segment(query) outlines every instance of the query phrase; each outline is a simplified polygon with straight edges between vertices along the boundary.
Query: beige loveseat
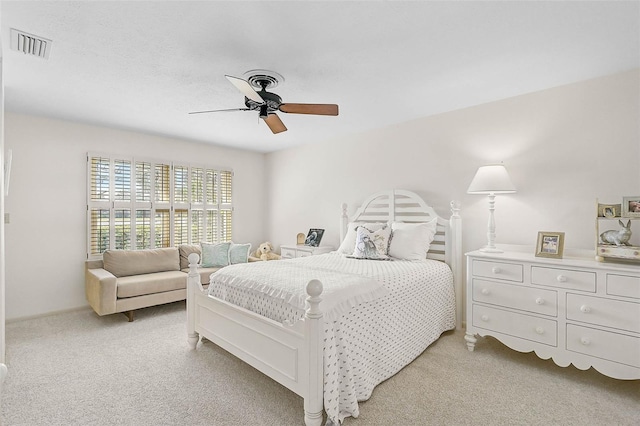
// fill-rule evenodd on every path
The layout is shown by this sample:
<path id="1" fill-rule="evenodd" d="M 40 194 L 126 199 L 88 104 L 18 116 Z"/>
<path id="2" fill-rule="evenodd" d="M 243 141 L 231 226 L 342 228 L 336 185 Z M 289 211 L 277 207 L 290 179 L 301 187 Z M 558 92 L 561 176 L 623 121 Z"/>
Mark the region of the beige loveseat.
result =
<path id="1" fill-rule="evenodd" d="M 108 250 L 103 253 L 103 260 L 86 260 L 85 277 L 85 289 L 88 302 L 99 316 L 122 312 L 128 316 L 129 321 L 133 321 L 133 311 L 137 309 L 186 299 L 186 286 L 189 269 L 188 255 L 195 252 L 201 256 L 200 245 L 182 245 L 177 248 L 165 248 L 141 250 Z M 207 285 L 210 274 L 221 268 L 200 268 L 201 283 Z"/>

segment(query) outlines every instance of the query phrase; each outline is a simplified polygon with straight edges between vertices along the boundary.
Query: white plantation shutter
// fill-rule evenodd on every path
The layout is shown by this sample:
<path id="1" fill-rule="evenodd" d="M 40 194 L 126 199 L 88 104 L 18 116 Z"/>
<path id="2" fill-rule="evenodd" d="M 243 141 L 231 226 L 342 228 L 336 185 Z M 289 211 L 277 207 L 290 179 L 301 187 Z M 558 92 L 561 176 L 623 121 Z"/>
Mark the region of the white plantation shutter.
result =
<path id="1" fill-rule="evenodd" d="M 131 173 L 131 162 L 123 160 L 114 160 L 114 200 L 119 201 L 131 201 L 131 184 L 132 180 Z"/>
<path id="2" fill-rule="evenodd" d="M 231 204 L 232 200 L 232 173 L 229 171 L 220 172 L 220 204 Z"/>
<path id="3" fill-rule="evenodd" d="M 154 168 L 154 179 L 155 187 L 154 196 L 154 201 L 159 202 L 163 202 L 170 203 L 170 168 L 171 168 L 170 164 L 156 164 Z"/>
<path id="4" fill-rule="evenodd" d="M 219 211 L 220 225 L 220 229 L 221 233 L 220 240 L 223 241 L 232 241 L 232 209 L 223 209 Z"/>
<path id="5" fill-rule="evenodd" d="M 89 185 L 88 204 L 87 208 L 88 216 L 89 237 L 88 250 L 89 256 L 97 256 L 110 247 L 111 241 L 111 194 L 110 190 L 111 186 L 111 161 L 108 157 L 94 156 L 88 163 Z"/>
<path id="6" fill-rule="evenodd" d="M 191 243 L 197 243 L 205 241 L 204 235 L 205 227 L 205 221 L 204 211 L 201 209 L 191 209 Z"/>
<path id="7" fill-rule="evenodd" d="M 232 238 L 232 208 L 233 210 L 232 201 L 232 172 L 228 171 L 219 171 L 220 177 L 219 191 L 220 193 L 219 198 L 220 202 L 219 204 L 220 236 L 221 241 L 230 241 Z"/>
<path id="8" fill-rule="evenodd" d="M 91 159 L 89 174 L 90 174 L 90 194 L 89 196 L 91 201 L 110 201 L 110 162 L 109 158 L 95 157 Z"/>
<path id="9" fill-rule="evenodd" d="M 215 170 L 207 169 L 205 176 L 205 188 L 206 204 L 212 205 L 217 203 L 217 186 L 216 182 L 218 178 L 218 175 Z"/>
<path id="10" fill-rule="evenodd" d="M 174 238 L 174 246 L 177 246 L 181 244 L 188 244 L 189 242 L 188 210 L 184 209 L 175 209 L 174 212 L 174 230 L 173 234 Z"/>
<path id="11" fill-rule="evenodd" d="M 115 224 L 114 233 L 115 245 L 115 249 L 121 249 L 126 250 L 131 249 L 131 215 L 129 209 L 115 209 Z"/>
<path id="12" fill-rule="evenodd" d="M 152 247 L 151 240 L 151 209 L 137 209 L 136 212 L 135 224 L 136 236 L 136 249 L 147 249 Z"/>
<path id="13" fill-rule="evenodd" d="M 87 160 L 88 191 L 87 198 L 88 258 L 99 258 L 105 249 L 140 249 L 176 246 L 180 244 L 196 244 L 202 241 L 215 242 L 231 241 L 232 235 L 232 218 L 233 214 L 232 193 L 233 173 L 229 170 L 159 161 L 117 157 L 108 155 L 88 153 Z"/>
<path id="14" fill-rule="evenodd" d="M 216 209 L 208 209 L 206 217 L 209 225 L 206 230 L 206 241 L 210 242 L 219 241 L 218 210 Z"/>
<path id="15" fill-rule="evenodd" d="M 189 202 L 189 176 L 188 167 L 184 166 L 174 166 L 174 203 L 185 203 Z"/>
<path id="16" fill-rule="evenodd" d="M 160 209 L 155 211 L 155 217 L 154 221 L 155 227 L 155 247 L 169 247 L 171 240 L 170 210 L 164 210 Z"/>
<path id="17" fill-rule="evenodd" d="M 191 202 L 194 204 L 200 204 L 204 203 L 205 192 L 204 191 L 204 169 L 195 167 L 191 171 Z"/>
<path id="18" fill-rule="evenodd" d="M 135 191 L 136 197 L 136 201 L 141 202 L 151 202 L 151 184 L 152 180 L 151 163 L 147 162 L 136 162 L 136 187 Z"/>
<path id="19" fill-rule="evenodd" d="M 110 210 L 106 209 L 92 208 L 89 212 L 90 230 L 89 253 L 90 257 L 100 255 L 102 252 L 110 247 Z"/>

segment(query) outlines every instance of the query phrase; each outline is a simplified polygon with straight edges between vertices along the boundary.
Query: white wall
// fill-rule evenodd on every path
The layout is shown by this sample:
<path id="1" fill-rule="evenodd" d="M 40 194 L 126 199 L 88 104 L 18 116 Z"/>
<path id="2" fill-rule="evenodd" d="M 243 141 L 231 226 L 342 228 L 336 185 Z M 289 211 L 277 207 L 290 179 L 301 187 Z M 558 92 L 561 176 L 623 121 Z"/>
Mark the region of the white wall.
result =
<path id="1" fill-rule="evenodd" d="M 84 262 L 86 255 L 86 152 L 92 151 L 228 167 L 234 169 L 234 240 L 238 242 L 250 242 L 255 246 L 265 239 L 265 222 L 258 213 L 264 209 L 265 197 L 260 177 L 264 175 L 264 154 L 230 149 L 149 135 L 11 113 L 5 115 L 5 147 L 13 150 L 13 162 L 10 193 L 6 200 L 6 210 L 10 215 L 10 223 L 6 225 L 6 319 L 12 319 L 87 306 L 84 291 Z M 46 208 L 60 208 L 60 214 L 44 214 Z"/>
<path id="2" fill-rule="evenodd" d="M 83 267 L 86 245 L 86 151 L 99 151 L 232 167 L 234 171 L 234 240 L 256 243 L 269 240 L 277 245 L 294 242 L 296 234 L 312 227 L 326 228 L 323 244 L 338 246 L 340 203 L 350 203 L 349 214 L 369 193 L 389 188 L 414 190 L 431 203 L 442 216 L 449 216 L 448 203 L 452 198 L 461 201 L 465 251 L 477 248 L 486 243 L 487 197 L 467 195 L 466 190 L 478 166 L 497 161 L 504 161 L 519 192 L 497 197 L 497 243 L 534 245 L 538 230 L 566 232 L 566 247 L 592 248 L 594 240 L 594 198 L 610 203 L 619 202 L 623 195 L 640 195 L 640 133 L 638 119 L 640 112 L 640 69 L 417 120 L 360 134 L 265 155 L 161 137 L 11 113 L 5 114 L 5 145 L 13 150 L 12 188 L 5 207 L 12 221 L 6 226 L 6 313 L 8 320 L 85 306 Z M 42 215 L 44 206 L 66 209 L 63 215 Z M 640 245 L 640 229 L 635 229 L 632 241 Z M 343 108 L 340 117 L 348 116 L 349 111 Z"/>
<path id="3" fill-rule="evenodd" d="M 460 200 L 462 208 L 464 251 L 470 251 L 486 244 L 488 209 L 487 196 L 465 194 L 478 166 L 504 160 L 518 193 L 496 197 L 497 243 L 535 245 L 538 231 L 565 231 L 565 247 L 592 249 L 594 245 L 594 204 L 597 196 L 602 202 L 619 203 L 624 195 L 640 195 L 640 137 L 639 133 L 640 99 L 640 70 L 635 70 L 429 117 L 323 143 L 267 154 L 269 236 L 275 245 L 294 242 L 296 234 L 314 227 L 326 229 L 323 244 L 339 245 L 339 207 L 343 201 L 350 205 L 349 214 L 370 193 L 389 188 L 413 190 L 422 196 L 443 216 L 449 217 L 448 204 L 451 199 Z M 640 229 L 634 229 L 633 242 L 640 246 Z M 341 118 L 350 113 L 342 108 Z"/>
<path id="4" fill-rule="evenodd" d="M 2 393 L 3 383 L 6 375 L 5 356 L 6 356 L 5 339 L 5 313 L 6 309 L 5 298 L 5 227 L 4 223 L 5 203 L 5 187 L 6 183 L 4 179 L 6 158 L 5 157 L 4 130 L 4 93 L 3 54 L 2 47 L 0 44 L 0 396 Z"/>

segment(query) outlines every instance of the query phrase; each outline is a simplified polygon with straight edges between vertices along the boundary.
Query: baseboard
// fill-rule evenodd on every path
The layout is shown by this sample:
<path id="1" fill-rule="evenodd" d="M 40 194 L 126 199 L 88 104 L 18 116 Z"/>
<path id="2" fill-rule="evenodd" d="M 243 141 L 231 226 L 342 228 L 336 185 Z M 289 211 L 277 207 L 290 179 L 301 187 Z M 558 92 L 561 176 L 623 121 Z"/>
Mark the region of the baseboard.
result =
<path id="1" fill-rule="evenodd" d="M 91 306 L 87 305 L 83 306 L 72 308 L 60 310 L 39 314 L 28 316 L 18 317 L 5 319 L 5 323 L 7 324 L 20 321 L 41 318 L 50 316 L 55 315 L 67 313 L 87 310 L 91 310 Z"/>

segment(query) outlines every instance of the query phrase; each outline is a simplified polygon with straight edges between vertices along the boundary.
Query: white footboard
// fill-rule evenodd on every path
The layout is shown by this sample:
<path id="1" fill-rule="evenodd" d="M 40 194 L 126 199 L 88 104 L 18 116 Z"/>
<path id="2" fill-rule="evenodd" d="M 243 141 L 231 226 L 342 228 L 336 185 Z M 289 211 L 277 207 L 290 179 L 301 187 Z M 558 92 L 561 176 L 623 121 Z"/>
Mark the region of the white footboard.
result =
<path id="1" fill-rule="evenodd" d="M 193 253 L 189 256 L 190 270 L 187 287 L 187 331 L 189 344 L 192 349 L 196 348 L 201 335 L 252 366 L 304 398 L 305 425 L 310 426 L 321 426 L 323 416 L 323 315 L 319 308 L 321 298 L 322 284 L 314 279 L 307 284 L 307 290 L 309 307 L 304 319 L 292 326 L 286 326 L 242 308 L 208 295 L 200 283 L 200 276 L 197 271 L 198 255 Z"/>

